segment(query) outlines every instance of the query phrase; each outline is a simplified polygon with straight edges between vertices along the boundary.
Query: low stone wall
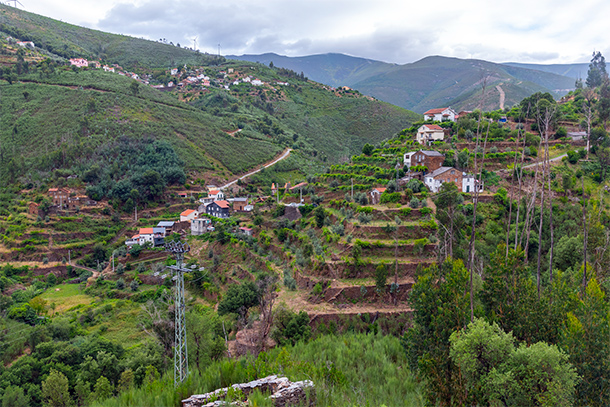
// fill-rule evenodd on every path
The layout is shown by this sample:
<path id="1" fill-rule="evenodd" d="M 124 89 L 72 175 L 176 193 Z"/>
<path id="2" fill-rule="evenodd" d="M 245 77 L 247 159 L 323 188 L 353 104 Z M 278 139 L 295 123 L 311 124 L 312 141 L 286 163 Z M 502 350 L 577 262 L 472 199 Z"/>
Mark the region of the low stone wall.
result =
<path id="1" fill-rule="evenodd" d="M 326 289 L 324 292 L 324 301 L 330 303 L 343 303 L 356 301 L 361 302 L 374 302 L 378 301 L 385 302 L 393 300 L 390 294 L 390 285 L 387 284 L 384 292 L 380 294 L 376 293 L 376 285 L 358 286 L 335 288 L 331 287 Z M 413 285 L 413 281 L 409 283 L 399 284 L 396 299 L 399 301 L 404 301 L 408 300 L 411 289 Z M 362 287 L 366 288 L 363 292 Z"/>
<path id="2" fill-rule="evenodd" d="M 356 266 L 351 263 L 340 262 L 336 262 L 331 264 L 327 263 L 322 263 L 307 271 L 309 275 L 317 277 L 338 278 L 367 278 L 374 277 L 378 263 L 367 263 Z M 414 274 L 420 264 L 425 268 L 430 266 L 434 263 L 434 259 L 427 258 L 411 263 L 398 263 L 398 273 L 400 277 L 411 276 Z M 386 263 L 390 270 L 390 276 L 394 273 L 394 263 Z M 297 278 L 297 283 L 300 288 L 308 288 L 309 284 L 301 283 Z M 312 284 L 315 285 L 317 281 Z"/>
<path id="3" fill-rule="evenodd" d="M 296 406 L 311 406 L 315 405 L 315 395 L 313 391 L 314 386 L 312 381 L 307 380 L 296 382 L 291 382 L 285 377 L 280 377 L 274 375 L 246 383 L 232 385 L 231 388 L 236 392 L 241 391 L 246 398 L 255 390 L 259 390 L 262 393 L 272 393 L 269 397 L 272 400 L 275 407 Z M 209 393 L 201 395 L 194 395 L 182 401 L 182 407 L 208 407 L 232 405 L 245 405 L 240 402 L 227 404 L 224 400 L 229 390 L 229 386 Z"/>
<path id="4" fill-rule="evenodd" d="M 384 226 L 377 226 L 361 225 L 353 229 L 353 236 L 357 238 L 376 239 L 394 239 L 395 235 L 400 239 L 410 238 L 411 239 L 429 238 L 432 236 L 436 235 L 436 231 L 418 226 L 405 225 L 397 226 L 396 232 L 391 232 L 389 233 L 384 230 Z"/>

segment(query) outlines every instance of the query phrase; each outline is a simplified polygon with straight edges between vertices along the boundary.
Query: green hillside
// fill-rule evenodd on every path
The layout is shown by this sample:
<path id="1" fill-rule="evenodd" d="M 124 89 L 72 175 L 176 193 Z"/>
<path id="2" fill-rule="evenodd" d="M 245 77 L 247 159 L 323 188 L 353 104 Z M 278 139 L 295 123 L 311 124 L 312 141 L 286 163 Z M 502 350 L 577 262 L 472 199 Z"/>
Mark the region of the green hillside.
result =
<path id="1" fill-rule="evenodd" d="M 508 90 L 506 94 L 505 106 L 509 106 L 538 91 L 562 95 L 574 87 L 574 80 L 566 75 L 547 69 L 536 70 L 536 66 L 518 66 L 498 64 L 480 60 L 468 60 L 436 56 L 428 57 L 414 63 L 399 65 L 338 54 L 329 54 L 300 57 L 287 57 L 274 54 L 231 56 L 230 58 L 253 61 L 285 67 L 305 74 L 314 80 L 333 86 L 349 86 L 375 98 L 421 113 L 431 108 L 450 105 L 458 109 L 467 109 L 480 103 L 480 98 L 475 95 L 481 90 L 481 77 L 489 77 L 487 85 L 505 84 Z M 499 93 L 495 99 L 489 99 L 485 104 L 491 111 L 500 107 Z"/>
<path id="2" fill-rule="evenodd" d="M 137 151 L 144 151 L 156 141 L 163 141 L 177 154 L 176 166 L 196 178 L 225 180 L 268 161 L 287 148 L 319 162 L 333 162 L 359 152 L 365 143 L 377 143 L 408 126 L 419 117 L 414 113 L 350 91 L 338 92 L 308 80 L 292 71 L 247 62 L 219 61 L 181 67 L 179 73 L 171 76 L 169 69 L 147 69 L 145 65 L 162 66 L 165 62 L 146 62 L 168 49 L 166 44 L 129 39 L 130 47 L 144 46 L 136 52 L 116 52 L 118 61 L 134 58 L 138 81 L 131 79 L 129 71 L 105 72 L 101 69 L 69 67 L 59 56 L 39 47 L 38 36 L 22 34 L 14 40 L 0 37 L 0 90 L 3 101 L 0 119 L 0 176 L 10 181 L 45 182 L 51 171 L 60 169 L 62 176 L 84 177 L 91 166 L 97 165 L 102 171 L 93 178 L 107 194 L 116 182 L 124 177 L 144 173 L 148 165 L 137 164 L 143 157 Z M 61 27 L 63 23 L 2 6 L 3 30 L 13 34 L 21 31 L 6 25 L 7 16 L 13 16 L 18 28 L 26 16 L 29 23 L 41 21 L 31 32 L 39 33 Z M 56 37 L 69 51 L 74 43 L 93 44 L 79 39 L 109 37 L 108 44 L 122 37 L 71 26 Z M 162 91 L 149 86 L 181 81 L 187 84 Z M 15 40 L 31 39 L 37 44 L 35 49 L 19 48 Z M 199 75 L 210 78 L 208 85 L 190 83 L 187 78 Z M 232 82 L 255 77 L 264 83 L 260 87 L 242 81 L 237 87 Z M 178 53 L 186 51 L 176 47 L 170 47 Z M 172 180 L 183 182 L 183 175 Z"/>
<path id="3" fill-rule="evenodd" d="M 221 62 L 223 58 L 191 51 L 177 46 L 89 29 L 70 24 L 31 13 L 2 4 L 0 4 L 0 31 L 24 41 L 33 41 L 36 46 L 50 53 L 63 58 L 76 58 L 99 59 L 111 63 L 115 63 L 131 69 L 138 67 L 164 67 L 188 64 L 207 64 Z"/>

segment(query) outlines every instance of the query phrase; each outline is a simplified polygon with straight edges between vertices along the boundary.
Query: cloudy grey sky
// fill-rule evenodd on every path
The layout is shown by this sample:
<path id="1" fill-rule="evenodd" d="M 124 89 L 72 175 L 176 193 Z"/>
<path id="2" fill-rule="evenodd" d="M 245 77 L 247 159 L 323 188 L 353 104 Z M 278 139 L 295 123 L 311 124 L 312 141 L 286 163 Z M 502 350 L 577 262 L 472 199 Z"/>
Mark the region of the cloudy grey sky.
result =
<path id="1" fill-rule="evenodd" d="M 495 62 L 552 63 L 588 62 L 593 51 L 599 50 L 606 55 L 608 17 L 610 13 L 610 2 L 598 0 L 513 0 L 509 1 L 469 0 L 450 2 L 435 2 L 404 0 L 173 0 L 20 0 L 26 10 L 71 23 L 101 30 L 156 40 L 163 38 L 183 46 L 193 47 L 192 38 L 197 37 L 197 48 L 205 52 L 216 53 L 220 43 L 222 54 L 254 54 L 270 52 L 291 56 L 297 56 L 334 52 L 402 64 L 412 62 L 429 55 L 438 55 L 489 60 Z"/>

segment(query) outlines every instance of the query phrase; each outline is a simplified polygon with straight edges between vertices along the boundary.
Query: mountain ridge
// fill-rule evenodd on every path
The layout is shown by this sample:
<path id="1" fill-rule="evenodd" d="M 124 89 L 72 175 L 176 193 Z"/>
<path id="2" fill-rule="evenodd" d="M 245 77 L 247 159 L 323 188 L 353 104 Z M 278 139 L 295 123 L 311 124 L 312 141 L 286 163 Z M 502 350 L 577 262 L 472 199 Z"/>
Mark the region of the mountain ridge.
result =
<path id="1" fill-rule="evenodd" d="M 534 69 L 535 65 L 500 64 L 478 59 L 464 59 L 432 55 L 411 63 L 400 65 L 334 53 L 295 57 L 288 57 L 273 53 L 264 54 L 228 55 L 227 58 L 268 63 L 302 72 L 314 80 L 332 86 L 348 86 L 381 100 L 421 113 L 431 108 L 453 104 L 459 109 L 473 108 L 480 104 L 479 92 L 473 90 L 480 82 L 481 76 L 488 77 L 488 84 L 494 86 L 510 82 L 509 92 L 506 96 L 506 104 L 511 105 L 536 92 L 550 92 L 558 97 L 574 87 L 574 79 L 558 74 L 549 67 L 546 71 Z M 499 93 L 492 96 L 491 101 L 483 107 L 487 109 L 498 109 L 500 102 Z M 447 76 L 444 81 L 438 76 Z M 463 97 L 471 93 L 473 97 Z"/>

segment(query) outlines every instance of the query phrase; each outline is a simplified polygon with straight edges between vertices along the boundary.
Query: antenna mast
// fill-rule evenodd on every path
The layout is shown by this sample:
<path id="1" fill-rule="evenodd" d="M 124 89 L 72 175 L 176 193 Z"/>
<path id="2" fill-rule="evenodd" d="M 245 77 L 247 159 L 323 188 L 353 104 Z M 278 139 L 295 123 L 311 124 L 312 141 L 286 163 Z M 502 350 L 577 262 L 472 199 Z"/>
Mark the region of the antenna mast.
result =
<path id="1" fill-rule="evenodd" d="M 175 299 L 174 303 L 175 321 L 174 365 L 174 386 L 176 387 L 184 381 L 188 375 L 188 363 L 187 340 L 185 314 L 184 273 L 191 270 L 182 267 L 184 258 L 184 254 L 190 251 L 190 246 L 186 243 L 172 241 L 165 244 L 165 251 L 172 253 L 175 257 L 177 265 L 168 267 L 175 272 L 174 278 L 176 283 L 175 288 Z"/>

